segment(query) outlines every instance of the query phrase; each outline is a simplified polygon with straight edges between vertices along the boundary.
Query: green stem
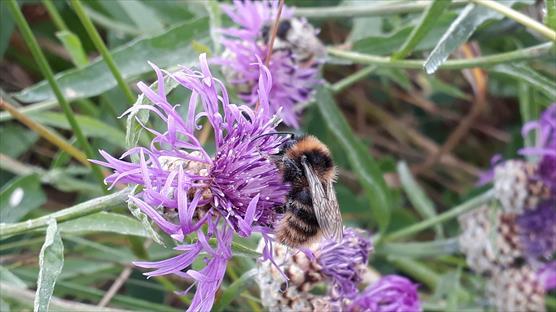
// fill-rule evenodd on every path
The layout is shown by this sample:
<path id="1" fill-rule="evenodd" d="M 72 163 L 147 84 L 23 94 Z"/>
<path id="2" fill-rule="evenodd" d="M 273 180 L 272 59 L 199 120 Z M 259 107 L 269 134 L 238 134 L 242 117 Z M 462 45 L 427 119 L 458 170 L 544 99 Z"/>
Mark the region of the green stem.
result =
<path id="1" fill-rule="evenodd" d="M 471 1 L 483 6 L 487 7 L 502 14 L 511 19 L 525 26 L 526 27 L 539 33 L 548 39 L 556 42 L 556 32 L 543 24 L 538 22 L 524 14 L 518 11 L 514 10 L 510 7 L 503 4 L 497 1 L 489 0 L 471 0 Z"/>
<path id="2" fill-rule="evenodd" d="M 56 26 L 58 30 L 69 30 L 66 24 L 60 15 L 52 0 L 43 0 L 43 4 L 44 4 L 52 20 Z"/>
<path id="3" fill-rule="evenodd" d="M 473 198 L 454 208 L 436 216 L 432 218 L 423 221 L 390 234 L 385 237 L 385 241 L 390 241 L 414 234 L 440 223 L 441 223 L 454 218 L 465 212 L 469 211 L 475 208 L 492 200 L 495 191 L 491 189 L 480 195 Z"/>
<path id="4" fill-rule="evenodd" d="M 71 3 L 75 11 L 95 46 L 105 61 L 117 82 L 119 87 L 123 92 L 127 98 L 130 104 L 135 102 L 135 97 L 126 83 L 116 65 L 109 51 L 92 22 L 85 12 L 84 8 L 80 1 L 81 0 L 71 0 Z"/>
<path id="5" fill-rule="evenodd" d="M 303 7 L 296 8 L 294 13 L 295 15 L 310 18 L 347 18 L 375 16 L 382 16 L 402 13 L 421 12 L 430 4 L 426 2 L 411 1 L 407 2 L 394 2 L 390 4 L 384 5 L 368 4 L 348 6 L 312 7 L 303 8 Z M 451 5 L 458 6 L 464 5 L 466 1 L 457 0 Z"/>
<path id="6" fill-rule="evenodd" d="M 442 69 L 448 69 L 457 70 L 466 68 L 479 67 L 486 67 L 501 63 L 515 62 L 525 60 L 536 59 L 544 55 L 548 54 L 555 44 L 548 42 L 531 47 L 503 53 L 469 59 L 448 60 L 439 67 Z M 389 57 L 365 54 L 342 50 L 337 48 L 329 47 L 327 50 L 330 55 L 349 60 L 355 63 L 374 65 L 381 67 L 391 68 L 414 69 L 422 69 L 426 60 L 393 60 Z"/>
<path id="7" fill-rule="evenodd" d="M 68 101 L 64 97 L 51 69 L 44 55 L 39 47 L 38 43 L 32 32 L 30 27 L 20 10 L 16 1 L 14 0 L 8 0 L 8 7 L 12 14 L 19 28 L 24 39 L 29 47 L 34 58 L 38 64 L 42 73 L 46 78 L 56 97 L 58 102 L 62 108 L 66 117 L 72 128 L 81 148 L 82 148 L 89 159 L 96 158 L 92 148 L 89 144 L 74 116 Z M 106 191 L 103 175 L 99 166 L 95 165 L 91 165 L 94 174 L 100 184 L 103 191 Z"/>
<path id="8" fill-rule="evenodd" d="M 4 239 L 11 236 L 23 233 L 46 226 L 48 221 L 53 217 L 58 223 L 66 221 L 113 208 L 122 205 L 124 205 L 128 198 L 130 191 L 129 189 L 125 189 L 116 193 L 96 198 L 62 210 L 37 218 L 21 222 L 8 224 L 4 223 L 0 223 L 0 238 Z"/>
<path id="9" fill-rule="evenodd" d="M 335 83 L 330 86 L 330 90 L 331 89 L 333 93 L 338 93 L 350 86 L 366 77 L 370 74 L 376 69 L 376 65 L 370 65 L 368 66 L 363 68 Z"/>

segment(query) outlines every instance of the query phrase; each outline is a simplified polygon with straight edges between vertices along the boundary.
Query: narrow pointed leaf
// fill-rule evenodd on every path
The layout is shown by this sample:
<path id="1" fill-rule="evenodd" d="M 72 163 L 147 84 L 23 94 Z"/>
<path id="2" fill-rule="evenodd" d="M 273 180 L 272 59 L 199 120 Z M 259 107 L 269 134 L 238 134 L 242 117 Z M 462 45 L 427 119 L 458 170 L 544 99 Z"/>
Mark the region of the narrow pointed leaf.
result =
<path id="1" fill-rule="evenodd" d="M 480 24 L 481 24 L 488 19 L 501 15 L 493 11 L 473 4 L 468 4 L 460 13 L 459 15 L 439 41 L 425 62 L 424 67 L 425 71 L 429 74 L 433 74 L 448 58 L 451 53 L 461 45 L 466 42 Z"/>
<path id="2" fill-rule="evenodd" d="M 556 99 L 556 83 L 552 80 L 540 74 L 531 68 L 523 64 L 500 64 L 495 66 L 491 70 L 494 72 L 503 74 L 508 75 L 520 81 L 524 82 L 528 84 L 532 87 L 546 94 L 549 98 Z"/>
<path id="3" fill-rule="evenodd" d="M 415 180 L 409 168 L 405 162 L 399 162 L 397 168 L 400 179 L 403 188 L 413 206 L 422 217 L 426 219 L 431 218 L 437 215 L 435 206 L 432 201 L 418 184 Z M 438 237 L 442 237 L 443 233 L 442 226 L 439 224 L 435 225 L 435 230 Z"/>
<path id="4" fill-rule="evenodd" d="M 37 288 L 34 303 L 34 312 L 48 311 L 49 305 L 57 279 L 62 270 L 64 259 L 64 248 L 57 226 L 55 219 L 50 219 L 46 232 L 45 242 L 42 247 L 39 256 L 39 265 L 40 269 L 37 284 Z"/>

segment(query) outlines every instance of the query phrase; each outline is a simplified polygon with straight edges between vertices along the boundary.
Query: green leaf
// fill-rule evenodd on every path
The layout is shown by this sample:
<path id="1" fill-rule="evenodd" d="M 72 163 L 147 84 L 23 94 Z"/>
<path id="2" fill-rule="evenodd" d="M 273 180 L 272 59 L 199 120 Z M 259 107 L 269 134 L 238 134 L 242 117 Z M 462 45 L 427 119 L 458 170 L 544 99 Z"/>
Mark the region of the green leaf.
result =
<path id="1" fill-rule="evenodd" d="M 89 63 L 87 56 L 83 48 L 79 37 L 70 31 L 66 30 L 56 32 L 56 37 L 61 41 L 65 49 L 69 53 L 73 63 L 79 68 L 83 67 Z"/>
<path id="2" fill-rule="evenodd" d="M 415 180 L 409 168 L 406 163 L 402 161 L 398 163 L 397 167 L 397 171 L 400 177 L 401 184 L 409 199 L 413 206 L 422 217 L 426 219 L 431 218 L 437 215 L 435 206 L 432 201 L 418 184 Z M 435 230 L 438 237 L 443 237 L 443 233 L 442 226 L 439 224 L 435 225 Z"/>
<path id="3" fill-rule="evenodd" d="M 556 99 L 556 83 L 552 80 L 538 73 L 534 70 L 528 66 L 524 64 L 500 64 L 489 69 L 494 72 L 503 74 L 508 75 L 518 80 L 526 83 L 538 90 L 550 97 L 548 98 Z"/>
<path id="4" fill-rule="evenodd" d="M 228 308 L 230 303 L 239 296 L 240 293 L 248 287 L 249 287 L 253 280 L 253 277 L 257 274 L 258 270 L 255 268 L 250 270 L 249 270 L 243 274 L 236 280 L 225 289 L 222 293 L 218 300 L 213 307 L 212 310 L 217 312 L 221 312 Z"/>
<path id="5" fill-rule="evenodd" d="M 379 55 L 389 55 L 399 50 L 413 30 L 413 26 L 408 26 L 397 30 L 385 36 L 369 35 L 354 42 L 353 51 L 370 54 Z M 433 48 L 437 42 L 439 37 L 445 32 L 454 18 L 454 14 L 450 13 L 446 13 L 438 17 L 438 20 L 432 28 L 414 48 L 413 51 L 421 51 Z"/>
<path id="6" fill-rule="evenodd" d="M 39 256 L 39 265 L 40 269 L 37 283 L 37 287 L 34 304 L 34 311 L 48 311 L 48 307 L 52 296 L 56 281 L 60 273 L 61 273 L 64 261 L 64 248 L 57 226 L 55 219 L 49 219 L 48 226 L 46 232 L 45 242 L 42 247 Z"/>
<path id="7" fill-rule="evenodd" d="M 545 2 L 547 14 L 546 12 L 545 23 L 548 27 L 549 27 L 554 30 L 556 30 L 556 0 L 546 0 Z"/>
<path id="8" fill-rule="evenodd" d="M 0 153 L 5 154 L 13 158 L 17 158 L 25 152 L 38 140 L 38 136 L 35 132 L 31 131 L 27 128 L 23 127 L 18 124 L 13 123 L 9 123 L 0 127 L 0 133 L 1 137 L 0 142 Z"/>
<path id="9" fill-rule="evenodd" d="M 101 138 L 117 146 L 123 147 L 125 142 L 125 134 L 120 130 L 103 122 L 98 119 L 86 116 L 75 114 L 77 121 L 80 125 L 82 130 L 87 137 L 92 137 Z M 45 112 L 33 113 L 28 116 L 41 124 L 64 129 L 71 130 L 71 127 L 63 113 Z"/>
<path id="10" fill-rule="evenodd" d="M 134 0 L 118 0 L 117 2 L 142 33 L 151 34 L 161 32 L 164 28 L 163 24 L 155 13 L 155 11 L 151 9 L 141 2 Z"/>
<path id="11" fill-rule="evenodd" d="M 384 233 L 389 223 L 390 213 L 390 191 L 387 187 L 379 167 L 367 148 L 353 132 L 342 113 L 337 106 L 330 90 L 322 86 L 317 88 L 316 99 L 317 106 L 323 117 L 327 126 L 334 135 L 345 152 L 353 171 L 357 176 L 367 196 L 370 207 L 374 217 L 379 226 L 381 233 Z"/>
<path id="12" fill-rule="evenodd" d="M 1 298 L 0 299 L 0 311 L 6 312 L 10 312 L 11 310 L 9 304 L 6 302 Z"/>
<path id="13" fill-rule="evenodd" d="M 41 188 L 39 177 L 36 175 L 27 175 L 29 176 L 16 177 L 3 187 L 0 193 L 0 220 L 4 223 L 12 223 L 20 220 L 30 212 L 38 208 L 46 202 L 46 197 Z"/>
<path id="14" fill-rule="evenodd" d="M 132 235 L 136 236 L 149 237 L 148 233 L 144 228 L 141 223 L 134 219 L 127 216 L 115 213 L 105 212 L 101 212 L 96 214 L 91 215 L 68 221 L 59 225 L 60 232 L 65 233 L 101 232 L 110 232 L 125 235 Z"/>
<path id="15" fill-rule="evenodd" d="M 13 18 L 9 11 L 7 7 L 7 1 L 0 1 L 0 57 L 3 59 L 5 52 L 9 46 L 9 42 L 15 25 Z"/>
<path id="16" fill-rule="evenodd" d="M 417 45 L 426 35 L 433 27 L 437 23 L 439 16 L 441 16 L 445 9 L 450 6 L 452 0 L 433 0 L 422 15 L 421 19 L 418 25 L 415 27 L 398 52 L 393 55 L 393 59 L 402 59 L 411 54 L 412 51 Z"/>
<path id="17" fill-rule="evenodd" d="M 6 283 L 15 287 L 24 289 L 28 287 L 27 286 L 26 283 L 6 268 L 0 265 L 0 282 Z"/>
<path id="18" fill-rule="evenodd" d="M 148 60 L 162 67 L 174 66 L 178 64 L 188 65 L 192 62 L 197 60 L 197 54 L 192 47 L 191 41 L 196 40 L 205 44 L 209 44 L 208 27 L 208 18 L 203 18 L 177 26 L 160 35 L 136 40 L 111 51 L 112 56 L 124 78 L 129 81 L 135 76 L 153 71 L 147 62 Z M 55 75 L 65 97 L 69 100 L 80 98 L 95 96 L 115 87 L 117 84 L 108 68 L 102 59 L 97 59 L 83 68 L 68 70 Z M 54 101 L 55 97 L 46 81 L 44 81 L 25 89 L 15 95 L 18 100 L 25 102 Z"/>
<path id="19" fill-rule="evenodd" d="M 503 17 L 498 13 L 485 7 L 468 4 L 460 13 L 454 22 L 450 26 L 439 41 L 425 62 L 424 67 L 425 71 L 429 74 L 433 74 L 448 58 L 452 52 L 467 41 L 478 27 L 484 22 L 489 19 Z"/>

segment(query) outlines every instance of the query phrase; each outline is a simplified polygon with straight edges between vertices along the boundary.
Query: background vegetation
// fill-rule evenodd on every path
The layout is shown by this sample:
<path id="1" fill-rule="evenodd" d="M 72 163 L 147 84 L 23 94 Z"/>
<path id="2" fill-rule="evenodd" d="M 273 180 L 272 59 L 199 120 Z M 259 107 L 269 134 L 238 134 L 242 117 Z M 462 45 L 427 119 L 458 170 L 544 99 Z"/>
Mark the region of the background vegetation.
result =
<path id="1" fill-rule="evenodd" d="M 303 115 L 302 131 L 314 134 L 329 145 L 341 169 L 337 190 L 345 223 L 372 230 L 377 244 L 370 264 L 382 273 L 396 272 L 404 274 L 421 284 L 420 291 L 427 310 L 453 310 L 465 307 L 481 309 L 481 278 L 467 271 L 464 257 L 458 252 L 456 216 L 491 198 L 487 187 L 478 188 L 475 182 L 497 152 L 505 158 L 515 157 L 517 149 L 532 142 L 521 138 L 520 127 L 525 121 L 536 119 L 541 111 L 556 99 L 556 67 L 555 56 L 556 0 L 537 1 L 441 0 L 431 1 L 296 1 L 285 2 L 322 29 L 320 37 L 329 47 L 329 57 L 322 74 L 328 83 L 317 91 L 314 103 L 308 103 Z M 47 303 L 55 279 L 51 308 L 100 311 L 102 306 L 136 310 L 169 311 L 185 309 L 191 298 L 175 296 L 172 291 L 188 288 L 184 281 L 171 278 L 146 279 L 130 263 L 137 258 L 160 259 L 172 255 L 172 251 L 152 242 L 148 228 L 131 216 L 125 204 L 126 190 L 107 195 L 99 167 L 91 167 L 87 159 L 98 159 L 100 147 L 117 156 L 126 148 L 126 124 L 117 117 L 136 101 L 135 81 L 152 82 L 154 77 L 147 60 L 168 69 L 196 63 L 199 52 L 220 53 L 216 28 L 229 23 L 216 2 L 115 0 L 23 1 L 0 1 L 0 23 L 1 85 L 3 110 L 0 114 L 0 220 L 0 311 L 15 310 L 32 306 L 38 278 L 44 294 L 34 305 Z M 261 310 L 257 287 L 246 273 L 254 264 L 254 241 L 243 241 L 245 257 L 234 257 L 213 310 Z M 173 103 L 182 102 L 188 95 L 179 90 L 170 94 Z M 47 216 L 56 218 L 56 225 Z"/>

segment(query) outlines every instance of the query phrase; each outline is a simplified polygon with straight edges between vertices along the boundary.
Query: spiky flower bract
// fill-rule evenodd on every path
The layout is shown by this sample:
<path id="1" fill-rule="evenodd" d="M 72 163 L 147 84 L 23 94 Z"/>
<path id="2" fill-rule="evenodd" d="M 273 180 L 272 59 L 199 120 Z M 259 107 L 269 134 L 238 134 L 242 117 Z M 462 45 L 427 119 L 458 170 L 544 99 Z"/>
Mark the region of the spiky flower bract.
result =
<path id="1" fill-rule="evenodd" d="M 290 28 L 300 36 L 293 38 L 276 38 L 272 55 L 269 62 L 269 70 L 272 74 L 273 80 L 269 98 L 271 113 L 279 113 L 287 125 L 298 128 L 300 110 L 297 104 L 308 102 L 312 96 L 315 85 L 320 82 L 319 73 L 325 49 L 316 36 L 316 31 L 307 21 L 293 17 L 293 10 L 284 6 L 281 15 L 281 21 L 288 21 Z M 237 26 L 221 30 L 224 35 L 222 43 L 226 50 L 222 57 L 214 59 L 216 63 L 223 65 L 223 71 L 228 81 L 236 87 L 239 96 L 249 104 L 254 105 L 258 104 L 257 87 L 259 76 L 250 64 L 254 62 L 256 57 L 265 59 L 268 51 L 267 42 L 270 28 L 276 18 L 278 1 L 262 1 L 256 2 L 248 0 L 246 1 L 234 1 L 232 5 L 222 5 L 223 10 Z"/>
<path id="2" fill-rule="evenodd" d="M 283 184 L 281 174 L 268 155 L 277 153 L 283 139 L 276 135 L 265 135 L 274 132 L 279 120 L 269 113 L 268 97 L 272 79 L 268 70 L 259 59 L 252 65 L 259 73 L 257 95 L 261 105 L 259 110 L 254 111 L 246 106 L 238 106 L 230 103 L 226 89 L 221 81 L 213 77 L 204 54 L 200 56 L 200 70 L 194 70 L 184 67 L 173 73 L 166 72 L 152 65 L 157 75 L 158 90 L 153 90 L 143 83 L 137 84 L 142 93 L 153 105 L 136 104 L 125 113 L 133 115 L 140 111 L 149 111 L 162 120 L 166 127 L 161 132 L 143 125 L 145 129 L 155 135 L 149 147 L 133 147 L 123 154 L 121 158 L 133 155 L 138 156 L 139 162 L 131 162 L 118 159 L 101 150 L 102 156 L 107 160 L 95 162 L 115 170 L 106 180 L 110 184 L 122 183 L 140 186 L 140 191 L 128 199 L 135 205 L 166 233 L 180 243 L 175 249 L 182 254 L 172 258 L 155 262 L 134 262 L 137 266 L 154 270 L 145 274 L 151 276 L 173 274 L 194 281 L 196 291 L 188 311 L 208 311 L 212 306 L 216 292 L 222 283 L 227 263 L 232 255 L 231 245 L 234 233 L 246 237 L 253 232 L 261 233 L 266 243 L 262 258 L 272 260 L 272 246 L 270 234 L 276 217 L 275 207 L 283 204 L 289 187 Z M 172 79 L 191 93 L 185 117 L 178 113 L 177 106 L 169 103 L 165 90 L 165 78 Z M 209 155 L 195 133 L 202 128 L 199 123 L 205 120 L 205 127 L 211 127 L 215 146 L 215 154 Z M 202 254 L 206 267 L 197 271 L 190 268 L 191 264 Z"/>

